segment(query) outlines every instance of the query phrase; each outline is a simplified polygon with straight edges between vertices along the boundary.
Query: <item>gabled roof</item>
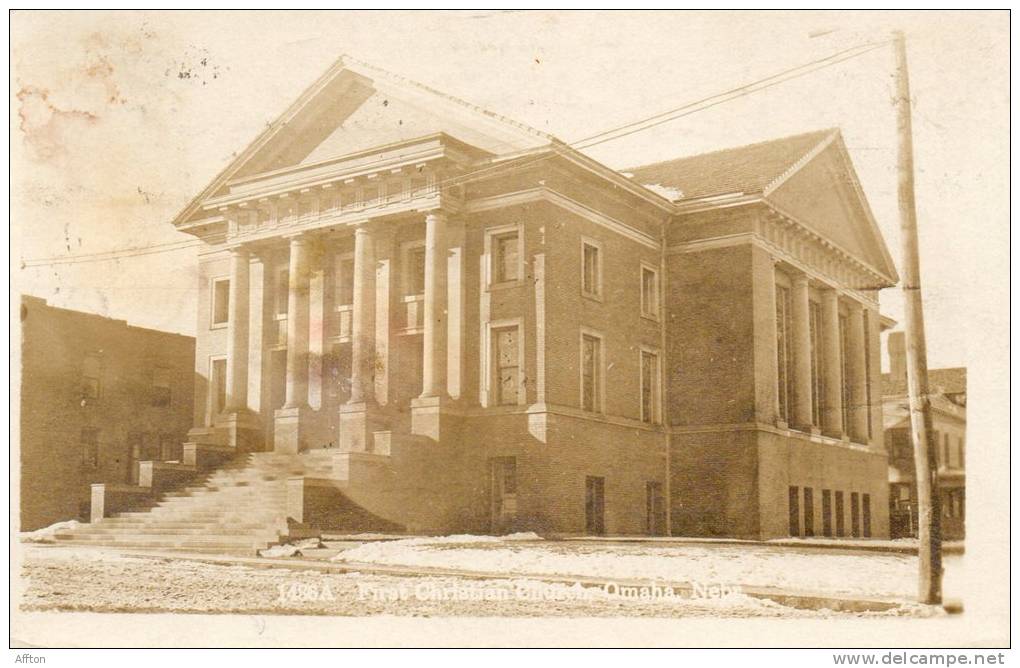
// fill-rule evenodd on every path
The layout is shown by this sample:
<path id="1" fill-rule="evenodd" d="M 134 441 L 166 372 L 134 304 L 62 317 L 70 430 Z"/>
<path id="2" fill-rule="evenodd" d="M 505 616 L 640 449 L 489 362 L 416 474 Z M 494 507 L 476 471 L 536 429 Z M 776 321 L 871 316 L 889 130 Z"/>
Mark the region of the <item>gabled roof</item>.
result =
<path id="1" fill-rule="evenodd" d="M 548 146 L 556 142 L 554 137 L 531 127 L 421 84 L 354 59 L 342 54 L 330 68 L 301 94 L 292 104 L 225 167 L 171 222 L 178 227 L 199 212 L 202 202 L 220 192 L 231 179 L 256 165 L 255 171 L 263 171 L 264 155 L 272 156 L 277 145 L 287 143 L 291 135 L 309 125 L 311 117 L 322 112 L 322 108 L 335 102 L 338 96 L 343 95 L 352 82 L 361 81 L 396 92 L 402 92 L 417 101 L 426 100 L 426 106 L 440 114 L 453 114 L 466 118 L 465 122 L 476 126 L 481 134 L 490 133 L 492 145 L 503 150 L 493 152 L 510 154 Z M 333 123 L 342 124 L 344 118 L 330 118 Z"/>
<path id="2" fill-rule="evenodd" d="M 626 174 L 632 174 L 633 180 L 648 187 L 660 186 L 679 191 L 678 201 L 735 193 L 753 194 L 763 192 L 821 144 L 839 131 L 834 129 L 825 129 L 776 139 L 622 170 Z"/>
<path id="3" fill-rule="evenodd" d="M 954 367 L 952 368 L 928 369 L 928 375 L 929 393 L 933 395 L 957 395 L 966 393 L 966 367 Z M 906 377 L 895 377 L 889 373 L 882 374 L 883 396 L 904 396 L 908 393 Z"/>

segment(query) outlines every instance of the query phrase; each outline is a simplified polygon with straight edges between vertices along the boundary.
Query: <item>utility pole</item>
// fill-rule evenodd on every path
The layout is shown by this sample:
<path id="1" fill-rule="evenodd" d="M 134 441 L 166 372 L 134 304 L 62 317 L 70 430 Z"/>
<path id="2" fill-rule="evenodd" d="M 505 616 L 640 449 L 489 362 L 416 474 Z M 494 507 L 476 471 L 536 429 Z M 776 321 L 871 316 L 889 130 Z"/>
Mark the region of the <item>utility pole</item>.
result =
<path id="1" fill-rule="evenodd" d="M 920 270 L 915 199 L 910 94 L 904 33 L 896 30 L 894 37 L 896 56 L 896 95 L 898 142 L 898 193 L 901 228 L 902 274 L 901 278 L 904 300 L 908 391 L 913 442 L 918 511 L 919 602 L 927 604 L 940 604 L 942 600 L 941 515 L 933 428 L 928 382 L 926 346 L 920 279 Z"/>

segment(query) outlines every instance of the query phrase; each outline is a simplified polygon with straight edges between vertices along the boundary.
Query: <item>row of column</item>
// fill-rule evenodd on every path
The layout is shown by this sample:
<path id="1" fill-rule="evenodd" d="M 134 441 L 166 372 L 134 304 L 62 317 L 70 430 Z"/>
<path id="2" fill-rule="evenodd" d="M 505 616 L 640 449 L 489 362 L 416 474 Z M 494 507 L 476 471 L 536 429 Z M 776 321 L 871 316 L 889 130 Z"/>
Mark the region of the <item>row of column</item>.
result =
<path id="1" fill-rule="evenodd" d="M 354 250 L 353 309 L 351 327 L 352 355 L 351 404 L 373 403 L 375 399 L 374 373 L 376 348 L 376 266 L 375 235 L 367 222 L 354 230 Z M 423 321 L 424 338 L 424 372 L 422 398 L 439 397 L 446 393 L 446 328 L 447 220 L 443 212 L 431 212 L 426 218 L 424 313 Z M 289 254 L 286 383 L 285 408 L 293 409 L 308 406 L 309 388 L 309 318 L 310 314 L 311 240 L 308 234 L 289 237 Z M 244 246 L 231 248 L 229 314 L 227 352 L 227 412 L 237 413 L 247 410 L 249 339 L 249 268 L 252 250 Z"/>
<path id="2" fill-rule="evenodd" d="M 792 275 L 791 303 L 791 349 L 792 393 L 789 410 L 791 427 L 805 431 L 819 425 L 823 434 L 839 438 L 846 432 L 857 442 L 868 442 L 871 413 L 868 397 L 868 360 L 866 356 L 866 331 L 863 306 L 855 300 L 847 301 L 846 342 L 841 341 L 840 303 L 836 289 L 826 288 L 819 290 L 818 354 L 821 394 L 821 424 L 816 426 L 813 413 L 814 391 L 812 376 L 813 343 L 811 333 L 811 315 L 809 281 L 805 274 Z M 849 424 L 844 423 L 843 388 L 845 382 L 848 388 Z M 849 378 L 844 379 L 844 368 Z"/>

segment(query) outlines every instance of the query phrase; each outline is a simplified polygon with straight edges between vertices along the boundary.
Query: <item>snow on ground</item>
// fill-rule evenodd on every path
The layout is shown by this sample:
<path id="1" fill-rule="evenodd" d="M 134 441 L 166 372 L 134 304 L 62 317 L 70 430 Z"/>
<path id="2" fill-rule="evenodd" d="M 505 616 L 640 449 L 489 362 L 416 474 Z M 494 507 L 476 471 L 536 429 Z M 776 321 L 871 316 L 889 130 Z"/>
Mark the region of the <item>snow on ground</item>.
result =
<path id="1" fill-rule="evenodd" d="M 500 537 L 452 537 L 424 538 L 368 543 L 344 551 L 333 557 L 334 561 L 417 567 L 434 567 L 517 575 L 571 575 L 597 578 L 697 584 L 701 586 L 715 584 L 776 588 L 788 591 L 823 593 L 841 595 L 909 598 L 914 595 L 916 584 L 916 558 L 910 555 L 868 552 L 854 553 L 760 545 L 673 545 L 622 543 L 618 544 L 525 540 L 503 541 Z"/>
<path id="2" fill-rule="evenodd" d="M 672 598 L 644 599 L 599 595 L 599 590 L 586 589 L 580 595 L 578 586 L 544 583 L 528 578 L 463 579 L 452 576 L 403 577 L 352 572 L 346 574 L 279 568 L 256 568 L 235 564 L 217 564 L 173 558 L 124 558 L 102 550 L 28 547 L 22 572 L 27 588 L 20 600 L 21 609 L 39 611 L 147 612 L 262 614 L 442 616 L 697 617 L 784 617 L 817 618 L 843 617 L 846 613 L 800 610 L 734 593 L 714 599 Z M 863 614 L 859 616 L 892 616 L 927 614 L 916 607 L 907 606 L 884 613 Z"/>
<path id="3" fill-rule="evenodd" d="M 30 532 L 24 532 L 19 535 L 22 542 L 37 543 L 52 543 L 56 541 L 55 534 L 60 530 L 72 530 L 82 526 L 82 523 L 76 520 L 70 520 L 56 523 L 46 527 Z"/>

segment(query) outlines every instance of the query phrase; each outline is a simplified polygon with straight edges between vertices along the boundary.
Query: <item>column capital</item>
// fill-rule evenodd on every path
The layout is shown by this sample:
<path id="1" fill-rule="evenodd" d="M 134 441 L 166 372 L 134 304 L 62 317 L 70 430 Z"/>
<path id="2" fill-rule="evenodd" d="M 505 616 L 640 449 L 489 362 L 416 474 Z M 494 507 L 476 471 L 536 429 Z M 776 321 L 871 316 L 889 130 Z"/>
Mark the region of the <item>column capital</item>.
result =
<path id="1" fill-rule="evenodd" d="M 849 311 L 853 313 L 863 312 L 865 307 L 862 303 L 855 299 L 847 299 L 846 304 Z"/>
<path id="2" fill-rule="evenodd" d="M 299 232 L 297 233 L 283 235 L 284 239 L 286 239 L 291 246 L 307 245 L 311 240 L 311 235 L 306 232 Z"/>
<path id="3" fill-rule="evenodd" d="M 426 222 L 430 222 L 430 219 L 439 222 L 444 222 L 444 223 L 449 221 L 449 215 L 444 209 L 438 208 L 428 211 L 426 214 Z"/>
<path id="4" fill-rule="evenodd" d="M 806 273 L 802 272 L 797 272 L 795 273 L 791 273 L 790 276 L 791 282 L 796 286 L 804 286 L 808 285 L 809 281 L 809 277 Z"/>

